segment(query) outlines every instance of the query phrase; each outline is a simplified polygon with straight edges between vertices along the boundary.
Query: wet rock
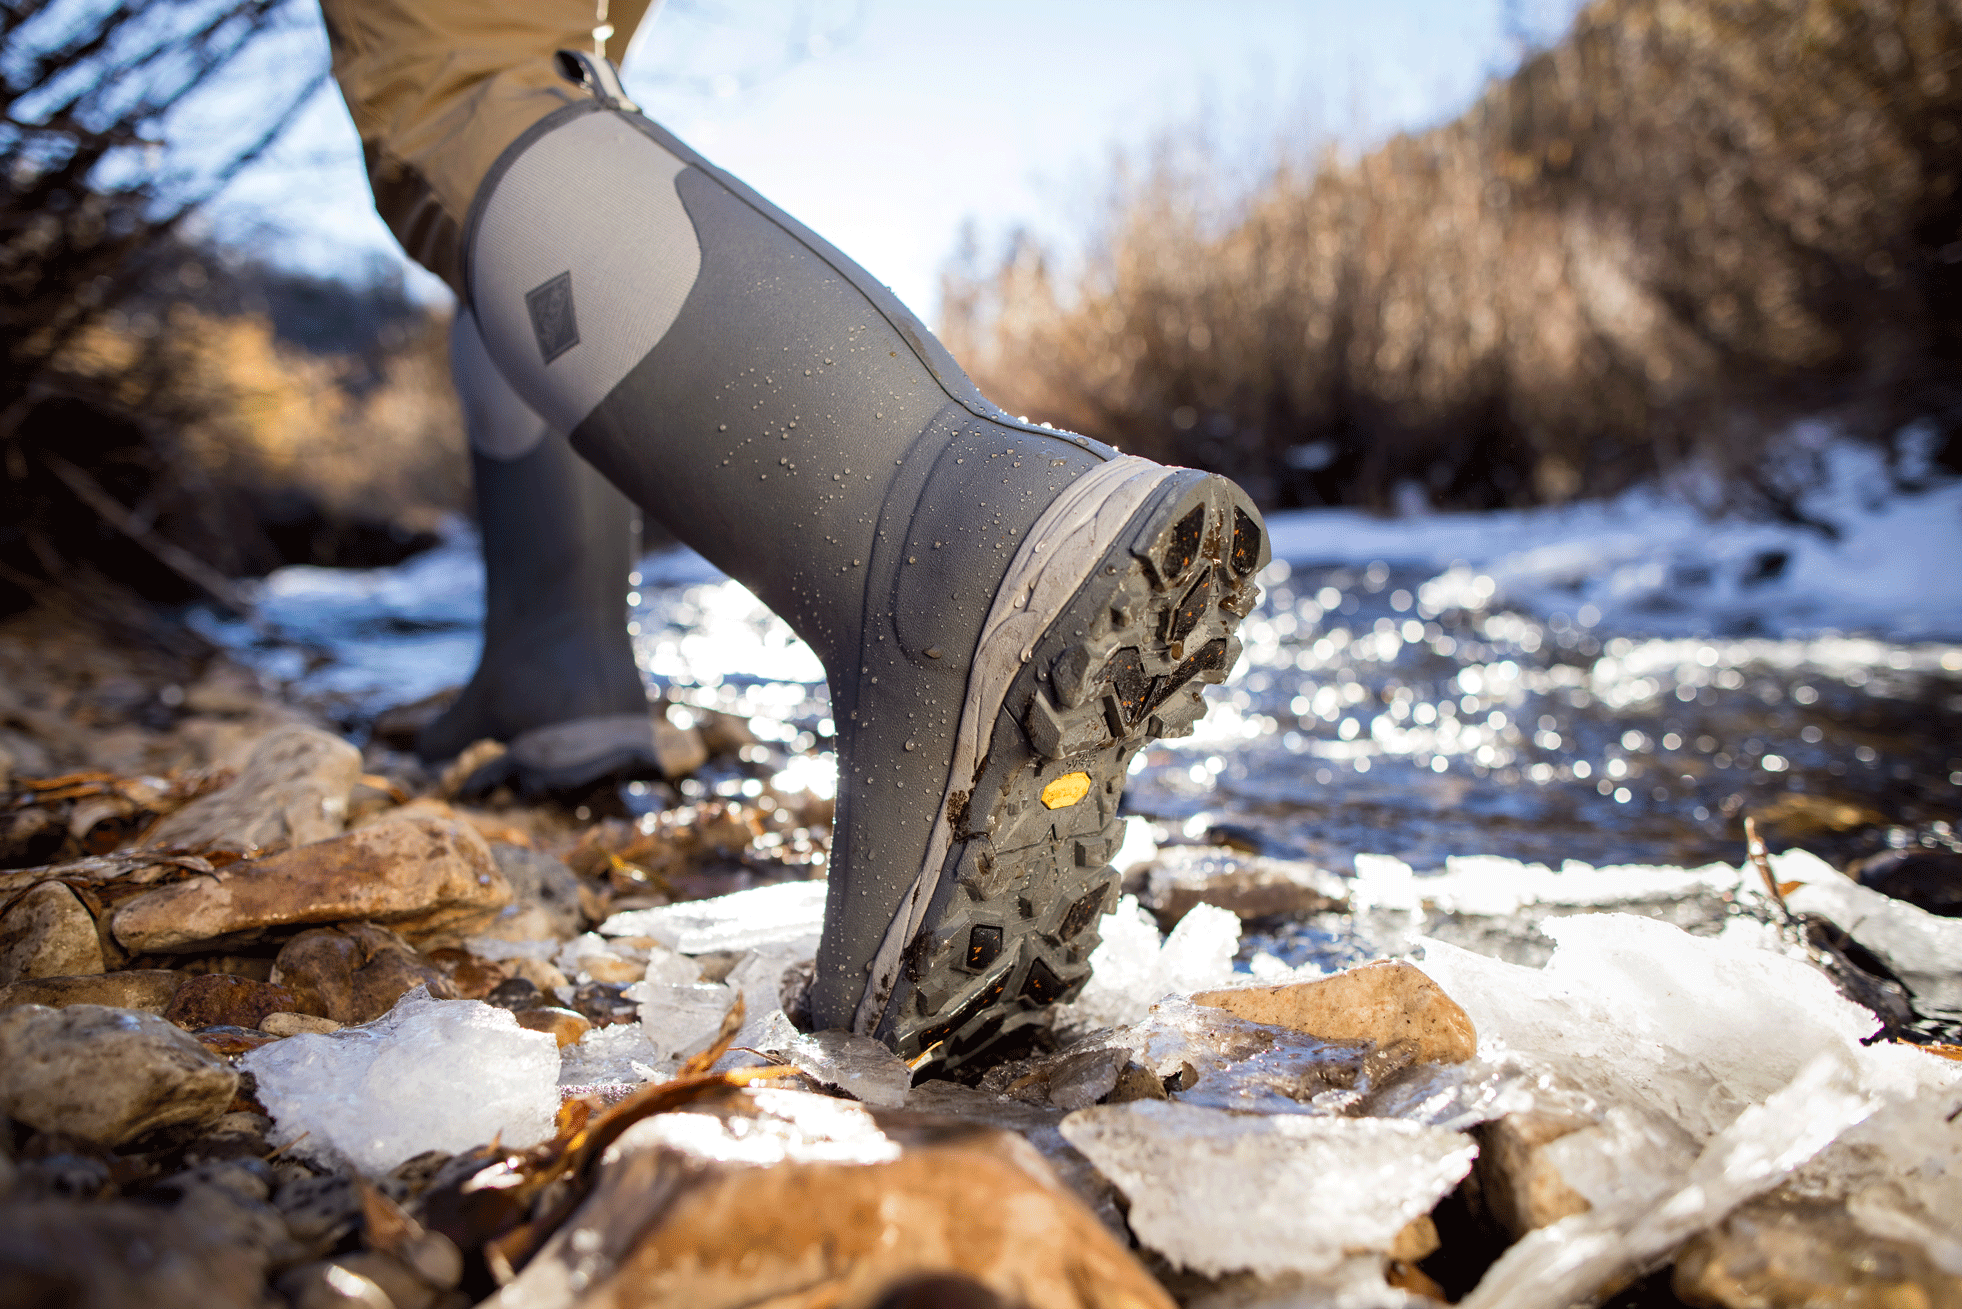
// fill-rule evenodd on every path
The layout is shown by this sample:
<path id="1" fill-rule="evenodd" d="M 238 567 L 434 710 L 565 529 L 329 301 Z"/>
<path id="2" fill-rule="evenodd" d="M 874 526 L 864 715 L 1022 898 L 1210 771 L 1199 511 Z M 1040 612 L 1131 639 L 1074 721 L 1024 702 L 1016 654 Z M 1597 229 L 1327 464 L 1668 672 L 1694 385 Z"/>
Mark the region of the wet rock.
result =
<path id="1" fill-rule="evenodd" d="M 205 1126 L 200 1136 L 184 1145 L 175 1155 L 180 1166 L 210 1166 L 234 1162 L 247 1163 L 263 1168 L 262 1158 L 269 1150 L 268 1138 L 272 1126 L 270 1118 L 257 1113 L 241 1111 L 226 1113 Z M 257 1197 L 264 1200 L 268 1190 L 262 1180 Z"/>
<path id="2" fill-rule="evenodd" d="M 175 970 L 145 969 L 79 976 L 44 978 L 18 982 L 0 989 L 0 1009 L 29 1004 L 57 1008 L 73 1005 L 97 1005 L 160 1014 L 164 1012 L 189 975 Z"/>
<path id="3" fill-rule="evenodd" d="M 38 884 L 14 901 L 0 920 L 0 985 L 33 979 L 103 973 L 106 961 L 93 917 L 73 890 L 57 881 Z"/>
<path id="4" fill-rule="evenodd" d="M 997 1066 L 984 1075 L 980 1084 L 982 1090 L 1030 1103 L 1047 1104 L 1070 1112 L 1097 1103 L 1114 1092 L 1123 1069 L 1131 1062 L 1131 1050 L 1120 1045 L 1068 1050 L 1034 1059 Z"/>
<path id="5" fill-rule="evenodd" d="M 547 1006 L 514 1011 L 519 1026 L 527 1030 L 547 1033 L 553 1036 L 561 1049 L 577 1043 L 594 1025 L 579 1013 L 564 1008 Z"/>
<path id="6" fill-rule="evenodd" d="M 463 949 L 451 947 L 442 947 L 425 952 L 423 958 L 449 980 L 454 994 L 460 998 L 484 1000 L 497 986 L 509 979 L 509 971 L 498 963 L 480 958 Z"/>
<path id="7" fill-rule="evenodd" d="M 274 965 L 273 981 L 293 994 L 295 1010 L 345 1024 L 364 1023 L 386 1014 L 400 998 L 418 986 L 427 986 L 432 998 L 456 998 L 450 981 L 397 934 L 373 923 L 361 922 L 303 932 L 283 947 Z"/>
<path id="8" fill-rule="evenodd" d="M 277 1279 L 276 1287 L 296 1309 L 426 1309 L 437 1302 L 439 1292 L 395 1258 L 377 1251 L 361 1251 L 289 1269 Z"/>
<path id="9" fill-rule="evenodd" d="M 208 1121 L 227 1111 L 238 1085 L 238 1074 L 183 1031 L 155 1015 L 91 1005 L 74 1005 L 61 1009 L 28 1005 L 0 1011 L 0 1045 L 8 1054 L 0 1064 L 0 1111 L 41 1130 L 64 1132 L 105 1145 L 120 1145 L 159 1127 Z"/>
<path id="10" fill-rule="evenodd" d="M 573 995 L 569 1006 L 600 1027 L 640 1021 L 640 1006 L 638 1001 L 627 997 L 624 993 L 627 988 L 621 984 L 595 981 L 580 985 Z"/>
<path id="11" fill-rule="evenodd" d="M 499 984 L 484 998 L 491 1005 L 517 1012 L 540 1007 L 546 1004 L 540 988 L 526 977 L 513 977 Z"/>
<path id="12" fill-rule="evenodd" d="M 1255 987 L 1197 993 L 1192 999 L 1196 1005 L 1223 1009 L 1247 1021 L 1297 1030 L 1325 1041 L 1369 1040 L 1382 1049 L 1407 1043 L 1418 1062 L 1462 1063 L 1477 1055 L 1477 1034 L 1466 1012 L 1420 969 L 1404 962 L 1378 962 L 1317 980 L 1274 987 Z"/>
<path id="13" fill-rule="evenodd" d="M 1851 871 L 1862 885 L 1886 895 L 1905 901 L 1931 913 L 1947 917 L 1962 917 L 1962 854 L 1946 849 L 1909 848 L 1885 851 L 1864 860 Z"/>
<path id="14" fill-rule="evenodd" d="M 1313 864 L 1231 852 L 1214 847 L 1175 846 L 1161 849 L 1144 874 L 1141 902 L 1155 914 L 1162 929 L 1169 931 L 1197 904 L 1209 904 L 1233 913 L 1244 921 L 1280 915 L 1296 916 L 1348 908 L 1343 879 Z"/>
<path id="15" fill-rule="evenodd" d="M 274 929 L 363 920 L 388 925 L 414 940 L 482 923 L 510 901 L 510 891 L 481 837 L 467 825 L 450 820 L 420 819 L 380 824 L 279 854 L 234 865 L 133 897 L 111 919 L 116 939 L 131 952 L 184 953 L 207 951 L 260 938 Z"/>
<path id="16" fill-rule="evenodd" d="M 298 998 L 286 987 L 236 976 L 216 973 L 192 976 L 179 988 L 163 1017 L 185 1029 L 224 1025 L 252 1028 L 259 1027 L 270 1014 L 295 1010 Z"/>
<path id="17" fill-rule="evenodd" d="M 1057 1179 L 1027 1143 L 1007 1133 L 902 1112 L 876 1114 L 858 1105 L 802 1092 L 760 1090 L 644 1120 L 621 1134 L 590 1196 L 504 1294 L 529 1305 L 569 1305 L 582 1296 L 621 1307 L 686 1304 L 706 1309 L 762 1303 L 884 1304 L 928 1285 L 981 1289 L 1002 1301 L 1051 1309 L 1168 1309 L 1173 1301 Z"/>
<path id="18" fill-rule="evenodd" d="M 278 1012 L 269 1015 L 258 1024 L 261 1030 L 278 1037 L 284 1037 L 306 1034 L 324 1035 L 340 1029 L 344 1024 L 329 1018 L 297 1012 Z"/>
<path id="19" fill-rule="evenodd" d="M 1864 1229 L 1839 1205 L 1767 1197 L 1744 1205 L 1720 1223 L 1692 1238 L 1677 1255 L 1672 1281 L 1675 1294 L 1688 1304 L 1716 1309 L 1758 1309 L 1762 1306 L 1829 1305 L 1846 1309 L 1890 1309 L 1909 1305 L 1922 1309 L 1962 1309 L 1962 1276 L 1941 1267 L 1920 1244 L 1884 1237 Z"/>
<path id="20" fill-rule="evenodd" d="M 279 1039 L 256 1028 L 225 1024 L 195 1028 L 190 1033 L 205 1049 L 217 1055 L 229 1057 L 244 1054 Z"/>
<path id="21" fill-rule="evenodd" d="M 323 1252 L 337 1244 L 355 1229 L 361 1218 L 361 1203 L 353 1176 L 343 1173 L 296 1177 L 279 1187 L 272 1198 L 274 1206 L 282 1216 L 290 1232 L 303 1246 Z"/>
<path id="22" fill-rule="evenodd" d="M 513 901 L 485 932 L 508 940 L 561 939 L 577 935 L 585 927 L 581 906 L 581 880 L 565 863 L 544 853 L 506 842 L 496 842 L 489 846 L 498 869 L 513 889 Z"/>
<path id="23" fill-rule="evenodd" d="M 1486 1215 L 1514 1240 L 1591 1207 L 1587 1199 L 1569 1185 L 1553 1155 L 1545 1148 L 1574 1132 L 1595 1125 L 1593 1119 L 1577 1114 L 1536 1110 L 1513 1114 L 1481 1125 L 1473 1132 L 1481 1147 L 1475 1170 Z"/>
<path id="24" fill-rule="evenodd" d="M 213 1223 L 220 1202 L 208 1201 L 168 1208 L 132 1202 L 86 1203 L 69 1200 L 34 1200 L 0 1205 L 0 1303 L 12 1305 L 70 1305 L 104 1309 L 264 1309 L 264 1283 L 271 1256 L 264 1246 L 240 1242 L 237 1223 Z"/>
<path id="25" fill-rule="evenodd" d="M 149 836 L 150 845 L 254 854 L 301 846 L 339 834 L 346 818 L 349 794 L 362 772 L 359 750 L 344 740 L 314 728 L 291 724 L 268 733 L 254 748 L 233 783 L 195 801 L 163 820 Z"/>

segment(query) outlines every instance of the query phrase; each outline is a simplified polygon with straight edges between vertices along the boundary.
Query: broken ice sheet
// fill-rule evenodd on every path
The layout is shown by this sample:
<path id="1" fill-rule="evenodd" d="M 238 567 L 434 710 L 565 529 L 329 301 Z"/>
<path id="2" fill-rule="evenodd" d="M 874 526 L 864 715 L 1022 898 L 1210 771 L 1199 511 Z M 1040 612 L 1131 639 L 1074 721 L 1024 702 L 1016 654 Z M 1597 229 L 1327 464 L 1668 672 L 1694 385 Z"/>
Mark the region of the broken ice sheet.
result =
<path id="1" fill-rule="evenodd" d="M 1541 929 L 1556 941 L 1555 954 L 1542 970 L 1503 963 L 1436 941 L 1425 941 L 1422 968 L 1474 1019 L 1483 1055 L 1507 1049 L 1531 1056 L 1607 1105 L 1630 1104 L 1660 1114 L 1700 1142 L 1724 1128 L 1744 1109 L 1787 1083 L 1815 1054 L 1854 1050 L 1880 1026 L 1872 1014 L 1842 998 L 1825 975 L 1803 962 L 1732 940 L 1695 937 L 1667 924 L 1631 915 L 1597 914 L 1548 919 Z"/>
<path id="2" fill-rule="evenodd" d="M 263 1046 L 244 1056 L 243 1065 L 257 1080 L 259 1098 L 274 1118 L 272 1141 L 308 1158 L 347 1163 L 375 1176 L 425 1150 L 463 1151 L 499 1138 L 507 1146 L 525 1147 L 551 1137 L 558 1101 L 559 1051 L 552 1035 L 520 1029 L 513 1013 L 472 1000 L 431 1001 L 425 988 L 417 987 L 379 1020 L 326 1035 L 298 1035 Z"/>
<path id="3" fill-rule="evenodd" d="M 1061 1133 L 1124 1192 L 1130 1202 L 1129 1223 L 1138 1240 L 1183 1267 L 1215 1277 L 1244 1269 L 1263 1276 L 1333 1273 L 1351 1251 L 1387 1251 L 1407 1223 L 1430 1209 L 1468 1173 L 1478 1148 L 1461 1133 L 1394 1120 L 1242 1115 L 1185 1104 L 1141 1101 L 1082 1109 L 1063 1120 Z"/>
<path id="4" fill-rule="evenodd" d="M 821 1083 L 838 1087 L 866 1104 L 894 1108 L 904 1104 L 911 1086 L 911 1069 L 888 1048 L 872 1038 L 838 1030 L 807 1034 L 799 1032 L 778 1008 L 767 1016 L 756 1048 L 783 1057 Z"/>
<path id="5" fill-rule="evenodd" d="M 810 957 L 822 928 L 827 882 L 801 881 L 769 885 L 714 898 L 613 914 L 597 930 L 601 937 L 651 937 L 681 954 L 695 955 L 806 943 L 802 957 Z"/>
<path id="6" fill-rule="evenodd" d="M 1593 1296 L 1670 1253 L 1687 1238 L 1721 1220 L 1738 1205 L 1776 1185 L 1872 1111 L 1876 1101 L 1861 1090 L 1854 1059 L 1842 1050 L 1818 1054 L 1785 1086 L 1760 1103 L 1748 1107 L 1710 1141 L 1675 1189 L 1631 1221 L 1628 1212 L 1597 1208 L 1534 1231 L 1506 1251 L 1462 1304 L 1468 1309 L 1558 1309 Z"/>
<path id="7" fill-rule="evenodd" d="M 1770 858 L 1774 876 L 1781 883 L 1801 883 L 1784 897 L 1791 911 L 1823 916 L 1873 953 L 1909 988 L 1919 1008 L 1962 1012 L 1962 920 L 1932 914 L 1919 907 L 1862 886 L 1807 851 L 1795 849 Z"/>
<path id="8" fill-rule="evenodd" d="M 1168 935 L 1161 937 L 1153 917 L 1140 907 L 1136 896 L 1121 896 L 1117 909 L 1101 920 L 1102 941 L 1091 956 L 1092 977 L 1065 1015 L 1069 1023 L 1083 1029 L 1126 1025 L 1141 1020 L 1155 1002 L 1167 995 L 1192 992 L 1230 980 L 1240 935 L 1239 918 L 1225 910 L 1203 904 L 1194 906 Z"/>

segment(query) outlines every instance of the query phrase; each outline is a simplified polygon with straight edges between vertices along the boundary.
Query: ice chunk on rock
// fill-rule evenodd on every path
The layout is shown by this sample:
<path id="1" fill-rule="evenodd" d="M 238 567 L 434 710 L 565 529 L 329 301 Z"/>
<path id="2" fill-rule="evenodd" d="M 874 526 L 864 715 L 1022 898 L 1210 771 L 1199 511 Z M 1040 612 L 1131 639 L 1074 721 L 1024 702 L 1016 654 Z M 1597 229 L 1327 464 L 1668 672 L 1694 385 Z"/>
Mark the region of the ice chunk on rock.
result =
<path id="1" fill-rule="evenodd" d="M 662 942 L 679 953 L 691 955 L 756 949 L 760 946 L 805 943 L 802 957 L 809 957 L 821 932 L 827 885 L 820 880 L 773 884 L 710 899 L 613 914 L 600 925 L 599 934 L 606 937 L 645 936 Z"/>
<path id="2" fill-rule="evenodd" d="M 1962 919 L 1941 916 L 1860 885 L 1809 852 L 1795 849 L 1771 858 L 1775 877 L 1781 882 L 1797 881 L 1802 884 L 1785 897 L 1790 910 L 1824 917 L 1879 957 L 1905 984 L 1921 1007 L 1962 1012 Z"/>
<path id="3" fill-rule="evenodd" d="M 1785 1087 L 1741 1113 L 1708 1143 L 1679 1187 L 1638 1215 L 1597 1208 L 1532 1232 L 1508 1249 L 1462 1304 L 1465 1309 L 1557 1309 L 1591 1298 L 1724 1218 L 1741 1203 L 1775 1186 L 1872 1111 L 1875 1100 L 1860 1090 L 1853 1059 L 1842 1051 L 1818 1055 Z"/>
<path id="4" fill-rule="evenodd" d="M 1155 1002 L 1167 995 L 1195 991 L 1230 980 L 1240 934 L 1240 920 L 1232 913 L 1207 904 L 1195 905 L 1162 941 L 1152 916 L 1141 908 L 1135 896 L 1121 896 L 1117 909 L 1101 920 L 1102 942 L 1091 955 L 1092 977 L 1069 1011 L 1070 1020 L 1085 1027 L 1127 1025 L 1141 1020 Z"/>
<path id="5" fill-rule="evenodd" d="M 1485 1054 L 1503 1047 L 1535 1056 L 1607 1104 L 1634 1103 L 1663 1114 L 1701 1142 L 1726 1126 L 1739 1112 L 1789 1082 L 1813 1056 L 1832 1051 L 1854 1053 L 1879 1024 L 1872 1014 L 1842 998 L 1825 975 L 1801 961 L 1725 940 L 1694 937 L 1670 925 L 1633 915 L 1602 914 L 1550 918 L 1541 927 L 1558 945 L 1544 969 L 1518 967 L 1427 939 L 1422 968 L 1472 1016 Z"/>
<path id="6" fill-rule="evenodd" d="M 1061 1133 L 1130 1199 L 1129 1223 L 1140 1241 L 1185 1268 L 1216 1277 L 1243 1269 L 1265 1276 L 1334 1273 L 1350 1251 L 1389 1251 L 1406 1225 L 1432 1208 L 1471 1169 L 1477 1146 L 1463 1134 L 1396 1120 L 1242 1115 L 1170 1102 L 1142 1101 L 1082 1109 L 1062 1121 Z"/>
<path id="7" fill-rule="evenodd" d="M 434 1001 L 419 987 L 378 1021 L 325 1035 L 298 1035 L 266 1045 L 244 1056 L 244 1067 L 257 1078 L 258 1095 L 275 1119 L 273 1141 L 308 1157 L 351 1164 L 369 1175 L 381 1174 L 411 1156 L 433 1148 L 457 1153 L 500 1137 L 506 1146 L 527 1147 L 551 1136 L 558 1102 L 559 1051 L 551 1034 L 522 1030 L 511 1012 L 474 1001 Z"/>
<path id="8" fill-rule="evenodd" d="M 757 1048 L 779 1054 L 820 1082 L 840 1088 L 863 1103 L 883 1107 L 898 1107 L 904 1104 L 911 1086 L 911 1069 L 888 1048 L 872 1038 L 839 1030 L 807 1034 L 799 1032 L 778 1008 L 767 1017 Z"/>

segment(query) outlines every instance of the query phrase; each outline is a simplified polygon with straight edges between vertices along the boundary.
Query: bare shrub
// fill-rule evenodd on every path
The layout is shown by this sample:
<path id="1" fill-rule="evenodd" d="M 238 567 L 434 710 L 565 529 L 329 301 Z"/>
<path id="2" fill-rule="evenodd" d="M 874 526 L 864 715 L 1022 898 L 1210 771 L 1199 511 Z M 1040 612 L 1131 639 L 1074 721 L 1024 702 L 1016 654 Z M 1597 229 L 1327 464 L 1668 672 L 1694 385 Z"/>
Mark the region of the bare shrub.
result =
<path id="1" fill-rule="evenodd" d="M 1876 439 L 1929 415 L 1951 430 L 1961 409 L 1954 380 L 1962 337 L 1962 4 L 1940 0 L 1596 0 L 1564 40 L 1494 85 L 1458 121 L 1418 136 L 1399 136 L 1356 162 L 1277 167 L 1224 226 L 1205 222 L 1205 176 L 1160 163 L 1123 190 L 1085 267 L 1062 282 L 1041 247 L 1024 238 L 991 271 L 946 279 L 945 336 L 985 389 L 1013 411 L 1089 432 L 1138 452 L 1230 472 L 1270 505 L 1351 502 L 1387 508 L 1407 482 L 1438 506 L 1487 507 L 1612 493 L 1647 477 L 1670 476 L 1720 501 L 1788 515 L 1798 512 L 1769 452 L 1774 434 L 1798 413 L 1826 413 Z"/>

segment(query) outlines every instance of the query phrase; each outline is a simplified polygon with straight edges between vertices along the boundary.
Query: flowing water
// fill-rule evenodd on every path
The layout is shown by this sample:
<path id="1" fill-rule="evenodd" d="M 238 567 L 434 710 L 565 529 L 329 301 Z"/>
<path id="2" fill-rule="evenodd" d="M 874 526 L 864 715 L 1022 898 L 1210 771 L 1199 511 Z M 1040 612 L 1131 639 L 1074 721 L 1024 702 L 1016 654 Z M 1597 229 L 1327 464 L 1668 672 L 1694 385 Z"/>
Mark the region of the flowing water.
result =
<path id="1" fill-rule="evenodd" d="M 1492 568 L 1354 559 L 1318 564 L 1298 557 L 1263 572 L 1264 599 L 1240 632 L 1247 652 L 1193 738 L 1159 743 L 1135 762 L 1127 802 L 1161 843 L 1209 843 L 1312 864 L 1349 876 L 1359 855 L 1394 855 L 1422 874 L 1461 856 L 1502 856 L 1535 865 L 1699 865 L 1743 860 L 1742 817 L 1753 814 L 1774 845 L 1802 843 L 1841 867 L 1891 846 L 1962 847 L 1962 646 L 1941 640 L 1787 630 L 1756 613 L 1594 604 L 1589 585 L 1507 600 Z M 643 672 L 679 722 L 708 708 L 746 718 L 757 741 L 680 784 L 683 798 L 828 796 L 835 785 L 828 700 L 816 657 L 752 595 L 685 551 L 648 555 L 634 581 L 632 627 Z M 397 569 L 357 574 L 293 568 L 268 580 L 261 597 L 266 616 L 314 648 L 253 646 L 244 630 L 210 622 L 211 631 L 360 734 L 378 711 L 461 680 L 475 657 L 482 579 L 467 532 Z M 1393 950 L 1408 926 L 1360 915 L 1258 925 L 1245 950 L 1331 966 Z M 1427 921 L 1424 929 L 1527 963 L 1543 953 L 1532 913 L 1497 921 Z M 1633 890 L 1628 907 L 1701 931 L 1716 930 L 1728 909 L 1718 896 L 1643 901 Z M 662 790 L 639 783 L 623 798 L 636 810 L 659 806 Z"/>

